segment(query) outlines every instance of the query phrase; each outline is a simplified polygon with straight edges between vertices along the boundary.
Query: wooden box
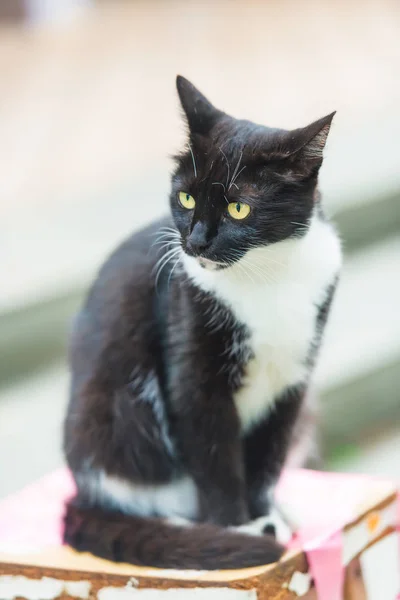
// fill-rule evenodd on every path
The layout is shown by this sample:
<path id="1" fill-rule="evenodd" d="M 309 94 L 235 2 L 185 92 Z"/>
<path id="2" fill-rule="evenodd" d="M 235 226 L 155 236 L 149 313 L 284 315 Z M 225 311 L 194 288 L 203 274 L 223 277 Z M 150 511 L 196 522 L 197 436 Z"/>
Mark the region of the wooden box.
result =
<path id="1" fill-rule="evenodd" d="M 0 504 L 0 600 L 51 600 L 55 599 L 126 600 L 203 600 L 287 600 L 295 598 L 329 600 L 394 600 L 400 591 L 398 526 L 399 510 L 397 491 L 391 483 L 344 475 L 324 474 L 299 470 L 285 474 L 278 490 L 279 499 L 292 513 L 297 511 L 300 529 L 297 541 L 278 564 L 233 571 L 173 571 L 116 564 L 85 554 L 80 554 L 61 544 L 61 526 L 64 501 L 73 491 L 72 481 L 67 471 L 62 470 L 46 478 Z M 286 498 L 292 499 L 289 508 Z"/>

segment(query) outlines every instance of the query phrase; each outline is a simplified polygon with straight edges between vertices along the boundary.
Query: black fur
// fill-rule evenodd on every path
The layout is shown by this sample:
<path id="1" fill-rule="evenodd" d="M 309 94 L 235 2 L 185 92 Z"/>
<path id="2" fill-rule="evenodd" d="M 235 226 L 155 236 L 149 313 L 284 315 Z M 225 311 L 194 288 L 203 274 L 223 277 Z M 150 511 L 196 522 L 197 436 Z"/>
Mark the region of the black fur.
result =
<path id="1" fill-rule="evenodd" d="M 300 236 L 304 234 L 314 208 L 317 177 L 322 161 L 322 153 L 334 113 L 302 129 L 289 132 L 273 129 L 242 120 L 235 119 L 214 108 L 207 100 L 207 117 L 205 122 L 199 107 L 206 101 L 188 81 L 178 77 L 178 88 L 190 127 L 189 144 L 191 151 L 186 151 L 177 157 L 177 168 L 172 180 L 170 200 L 174 220 L 182 236 L 183 246 L 188 252 L 187 241 L 195 236 L 198 243 L 201 239 L 206 249 L 201 254 L 206 258 L 231 264 L 242 257 L 250 247 L 278 242 L 291 236 Z M 239 227 L 226 214 L 227 203 L 245 200 L 254 209 Z M 193 215 L 188 211 L 182 211 L 176 196 L 182 189 L 196 198 L 196 207 Z"/>
<path id="2" fill-rule="evenodd" d="M 169 525 L 159 519 L 141 518 L 121 514 L 116 511 L 107 512 L 97 508 L 91 510 L 76 506 L 72 502 L 69 506 L 65 522 L 66 528 L 65 541 L 81 552 L 95 552 L 100 557 L 117 562 L 126 562 L 138 565 L 171 568 L 199 569 L 199 565 L 208 570 L 248 567 L 274 562 L 279 559 L 281 551 L 271 535 L 255 538 L 207 524 L 199 525 L 194 529 Z"/>
<path id="3" fill-rule="evenodd" d="M 251 519 L 255 519 L 268 513 L 270 508 L 269 502 L 272 500 L 262 491 L 273 486 L 279 477 L 281 468 L 285 461 L 290 444 L 294 426 L 298 418 L 305 391 L 304 384 L 293 388 L 287 389 L 282 398 L 277 399 L 276 403 L 265 420 L 259 423 L 247 437 L 244 444 L 244 452 L 247 478 L 248 502 Z"/>
<path id="4" fill-rule="evenodd" d="M 78 486 L 78 496 L 67 508 L 65 540 L 80 550 L 88 550 L 106 558 L 140 564 L 176 568 L 232 568 L 262 564 L 278 559 L 283 549 L 269 537 L 253 538 L 221 528 L 241 524 L 269 512 L 271 499 L 265 492 L 275 483 L 284 464 L 307 387 L 307 381 L 285 390 L 270 412 L 243 436 L 233 396 L 241 387 L 246 366 L 252 355 L 247 326 L 238 322 L 230 308 L 196 286 L 185 274 L 174 244 L 188 253 L 218 262 L 217 268 L 227 268 L 245 255 L 250 248 L 305 235 L 319 200 L 316 188 L 322 152 L 333 115 L 295 131 L 276 130 L 235 119 L 214 108 L 188 81 L 178 76 L 177 86 L 189 127 L 189 147 L 177 157 L 170 198 L 172 217 L 155 223 L 128 239 L 104 264 L 75 323 L 70 354 L 72 376 L 70 405 L 65 423 L 65 454 Z M 101 492 L 102 472 L 130 484 L 159 486 L 179 481 L 187 475 L 195 482 L 199 509 L 194 519 L 203 524 L 189 529 L 167 525 L 150 507 L 145 519 L 134 514 Z M 308 356 L 311 368 L 322 333 L 334 288 L 334 281 L 315 323 L 316 335 Z M 228 202 L 246 202 L 252 208 L 248 217 L 239 223 L 232 220 L 226 211 Z M 194 212 L 181 208 L 178 196 L 182 190 L 196 198 Z"/>

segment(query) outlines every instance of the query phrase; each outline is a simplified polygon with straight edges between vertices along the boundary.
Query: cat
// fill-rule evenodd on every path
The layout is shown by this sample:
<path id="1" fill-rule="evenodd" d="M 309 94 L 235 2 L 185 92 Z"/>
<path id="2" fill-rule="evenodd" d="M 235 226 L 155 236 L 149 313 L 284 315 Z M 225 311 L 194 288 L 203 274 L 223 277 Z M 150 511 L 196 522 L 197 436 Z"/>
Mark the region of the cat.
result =
<path id="1" fill-rule="evenodd" d="M 317 182 L 333 113 L 303 128 L 290 131 L 265 127 L 231 117 L 213 106 L 189 81 L 178 75 L 177 89 L 188 127 L 188 146 L 177 156 L 172 181 L 169 216 L 132 235 L 104 264 L 76 321 L 70 345 L 71 391 L 64 433 L 65 456 L 77 484 L 77 496 L 68 504 L 65 519 L 65 541 L 77 549 L 116 561 L 163 568 L 212 569 L 248 567 L 278 561 L 291 534 L 274 501 L 274 488 L 288 455 L 303 412 L 307 411 L 312 373 L 340 271 L 341 251 L 338 236 L 324 214 Z M 146 210 L 146 200 L 140 199 L 142 210 Z"/>

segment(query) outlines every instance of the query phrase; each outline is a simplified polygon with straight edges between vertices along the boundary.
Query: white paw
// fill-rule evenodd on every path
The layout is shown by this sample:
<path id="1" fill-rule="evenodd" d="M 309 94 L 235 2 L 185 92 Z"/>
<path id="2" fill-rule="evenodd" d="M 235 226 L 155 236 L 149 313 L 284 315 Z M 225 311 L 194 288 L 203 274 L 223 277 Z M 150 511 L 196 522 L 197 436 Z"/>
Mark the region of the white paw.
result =
<path id="1" fill-rule="evenodd" d="M 270 527 L 271 529 L 271 534 L 275 535 L 276 540 L 280 543 L 284 545 L 288 543 L 292 537 L 292 531 L 291 529 L 282 516 L 276 508 L 272 508 L 270 514 L 258 518 L 246 524 L 236 527 L 235 530 L 253 536 L 261 536 L 267 534 Z"/>
<path id="2" fill-rule="evenodd" d="M 265 518 L 270 520 L 266 525 L 272 525 L 275 529 L 275 536 L 278 542 L 282 544 L 286 544 L 292 539 L 293 532 L 290 526 L 280 511 L 276 508 L 272 508 L 270 514 Z"/>
<path id="3" fill-rule="evenodd" d="M 193 522 L 185 518 L 177 516 L 171 516 L 164 520 L 167 524 L 178 527 L 191 527 L 195 524 Z"/>

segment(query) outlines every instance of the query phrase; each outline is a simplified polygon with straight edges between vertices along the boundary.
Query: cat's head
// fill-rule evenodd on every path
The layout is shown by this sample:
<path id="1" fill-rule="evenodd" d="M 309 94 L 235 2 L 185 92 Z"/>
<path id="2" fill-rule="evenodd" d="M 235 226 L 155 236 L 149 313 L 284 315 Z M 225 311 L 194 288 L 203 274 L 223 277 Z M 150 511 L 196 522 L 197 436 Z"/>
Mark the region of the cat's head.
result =
<path id="1" fill-rule="evenodd" d="M 177 76 L 177 89 L 188 124 L 188 145 L 177 158 L 177 166 L 172 178 L 172 189 L 170 199 L 173 218 L 180 233 L 183 249 L 188 255 L 197 257 L 201 265 L 210 268 L 223 268 L 237 261 L 250 249 L 276 243 L 293 236 L 303 236 L 307 230 L 318 196 L 316 190 L 318 174 L 323 158 L 323 151 L 334 113 L 327 116 L 303 128 L 290 131 L 265 127 L 245 120 L 238 120 L 217 109 L 185 78 Z"/>

